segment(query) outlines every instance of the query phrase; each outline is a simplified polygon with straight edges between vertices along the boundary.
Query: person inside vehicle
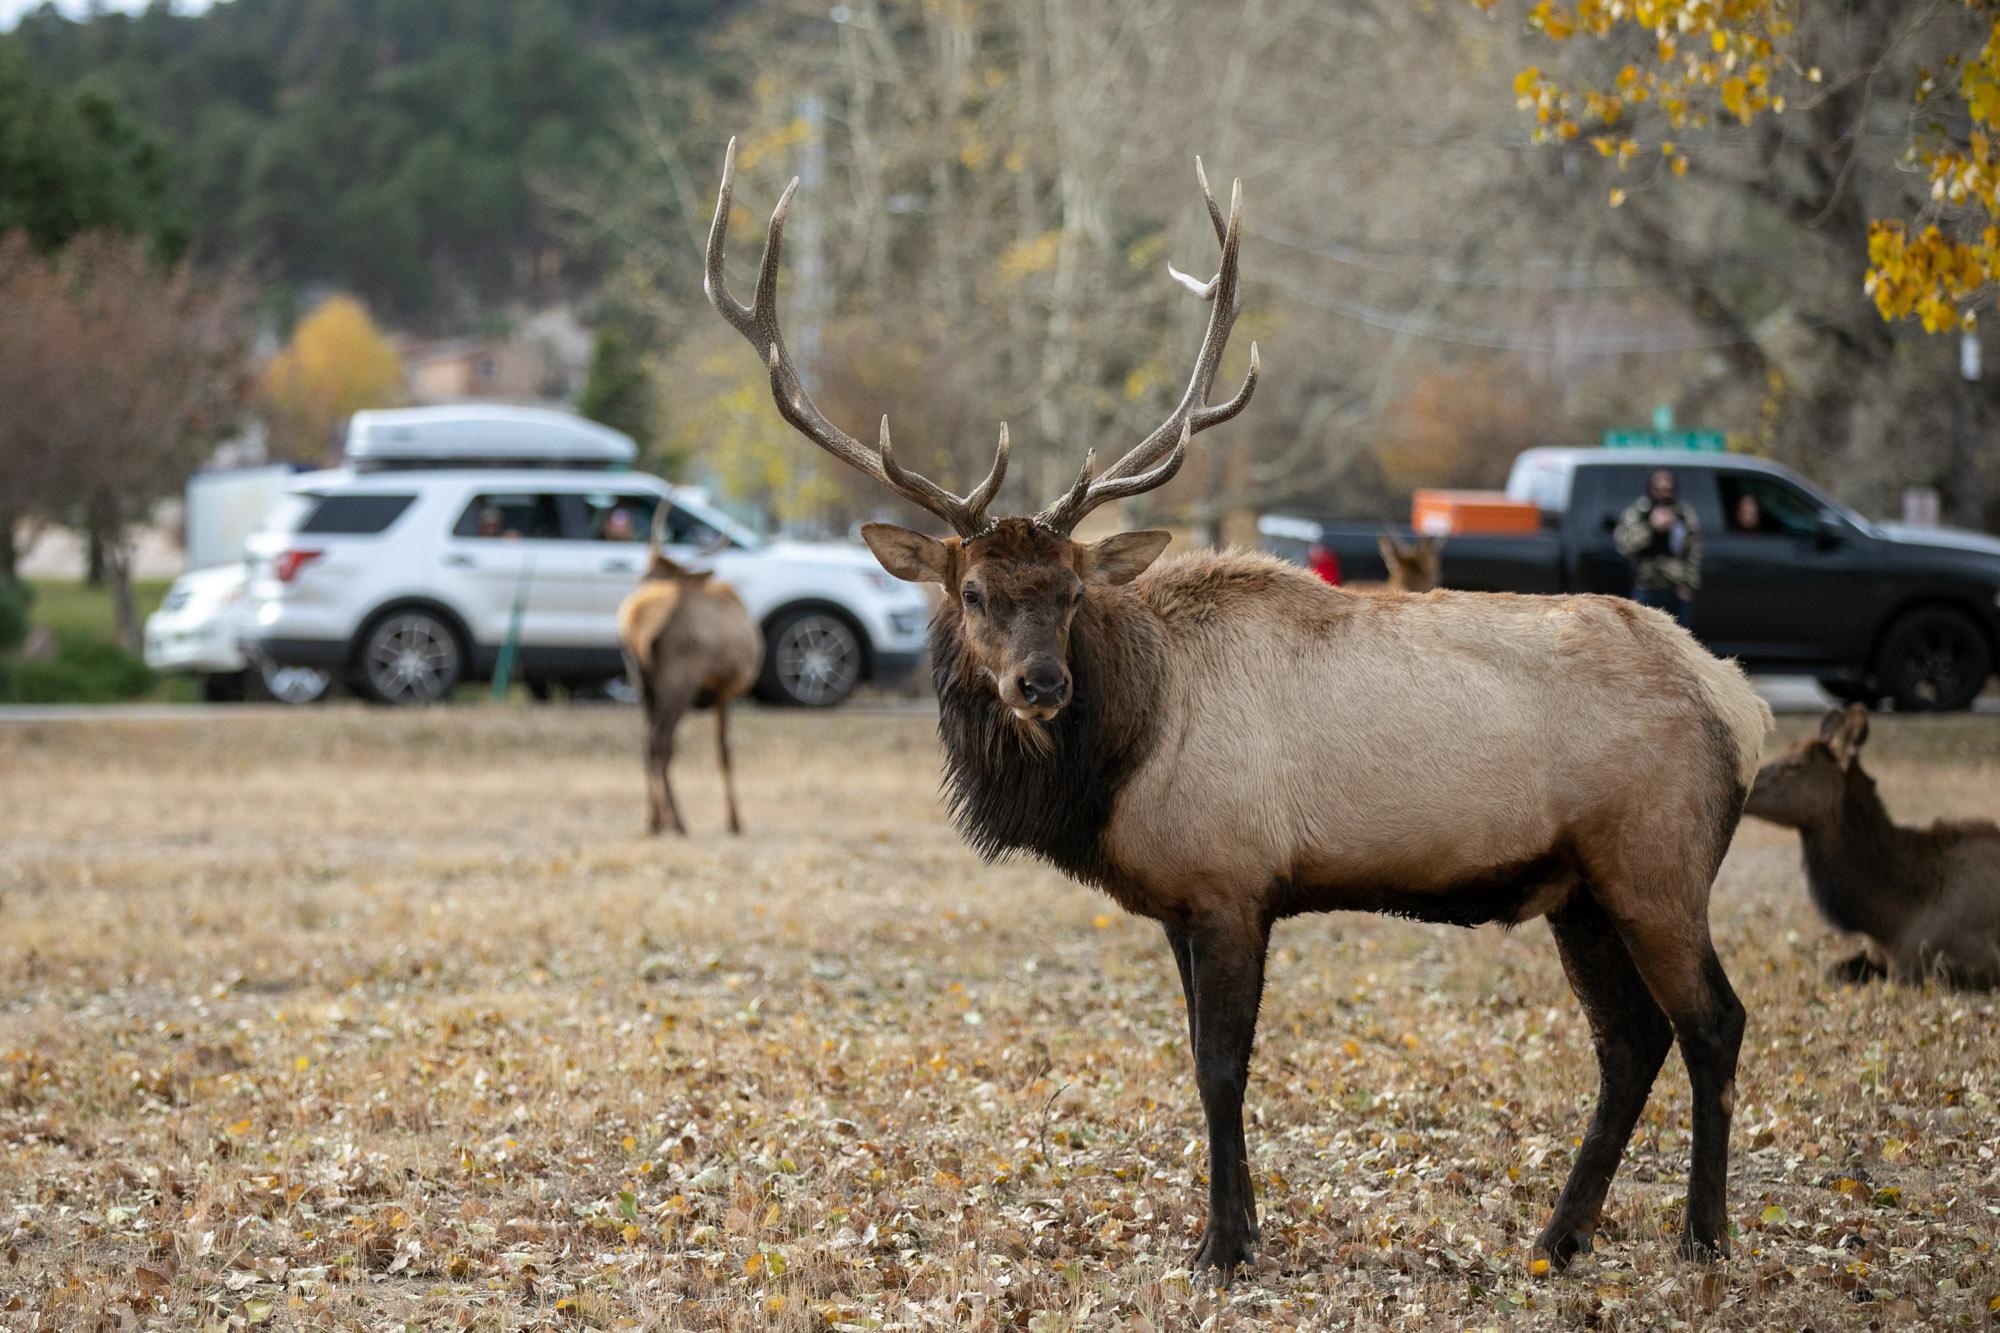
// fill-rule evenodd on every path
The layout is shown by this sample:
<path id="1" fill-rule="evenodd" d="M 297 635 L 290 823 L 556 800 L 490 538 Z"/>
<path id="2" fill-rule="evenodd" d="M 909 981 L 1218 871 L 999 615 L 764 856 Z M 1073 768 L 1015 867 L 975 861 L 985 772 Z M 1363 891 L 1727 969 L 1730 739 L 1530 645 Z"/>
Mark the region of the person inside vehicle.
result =
<path id="1" fill-rule="evenodd" d="M 480 509 L 477 524 L 477 535 L 483 538 L 499 538 L 519 535 L 506 530 L 503 513 L 497 505 L 487 504 Z"/>
<path id="2" fill-rule="evenodd" d="M 1755 534 L 1765 531 L 1762 508 L 1756 496 L 1746 491 L 1737 499 L 1731 514 L 1732 526 L 1737 532 Z"/>
<path id="3" fill-rule="evenodd" d="M 1693 601 L 1700 579 L 1700 545 L 1698 524 L 1692 507 L 1679 501 L 1673 472 L 1663 468 L 1650 474 L 1647 493 L 1624 510 L 1615 530 L 1614 543 L 1619 552 L 1634 563 L 1633 601 L 1665 611 L 1684 627 L 1691 627 Z"/>
<path id="4" fill-rule="evenodd" d="M 629 511 L 622 506 L 616 506 L 611 509 L 605 518 L 601 535 L 602 540 L 613 542 L 630 542 L 636 539 L 636 530 Z"/>

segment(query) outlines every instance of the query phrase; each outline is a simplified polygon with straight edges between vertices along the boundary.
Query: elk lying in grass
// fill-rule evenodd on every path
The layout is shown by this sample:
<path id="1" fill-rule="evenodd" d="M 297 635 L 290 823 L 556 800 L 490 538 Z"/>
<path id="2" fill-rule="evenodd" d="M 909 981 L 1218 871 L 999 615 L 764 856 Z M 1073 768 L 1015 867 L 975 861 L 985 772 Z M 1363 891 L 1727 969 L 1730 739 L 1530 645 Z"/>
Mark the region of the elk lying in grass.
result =
<path id="1" fill-rule="evenodd" d="M 1988 821 L 1938 822 L 1923 830 L 1895 826 L 1858 758 L 1869 731 L 1866 708 L 1854 705 L 1825 716 L 1818 736 L 1797 742 L 1759 772 L 1745 809 L 1748 814 L 1801 832 L 1809 892 L 1816 907 L 1834 929 L 1865 936 L 1865 949 L 1831 969 L 1832 979 L 1858 983 L 1886 976 L 1910 985 L 1930 976 L 1972 989 L 2000 986 L 2000 828 Z"/>
<path id="2" fill-rule="evenodd" d="M 964 835 L 984 855 L 1032 852 L 1164 926 L 1181 978 L 1210 1151 L 1209 1220 L 1195 1262 L 1226 1272 L 1250 1257 L 1257 1229 L 1242 1109 L 1272 925 L 1317 910 L 1371 910 L 1466 926 L 1547 917 L 1594 1034 L 1602 1078 L 1599 1105 L 1540 1247 L 1558 1264 L 1588 1246 L 1607 1188 L 1669 1046 L 1677 1036 L 1692 1078 L 1695 1133 L 1683 1249 L 1707 1255 L 1726 1248 L 1725 1182 L 1734 1072 L 1745 1017 L 1710 943 L 1707 898 L 1756 768 L 1770 713 L 1734 666 L 1711 657 L 1665 616 L 1620 599 L 1447 593 L 1354 595 L 1263 555 L 1199 552 L 1155 566 L 1169 534 L 1128 531 L 1085 545 L 1069 535 L 1094 507 L 1162 485 L 1181 467 L 1191 435 L 1234 417 L 1249 400 L 1259 369 L 1254 345 L 1243 387 L 1225 403 L 1207 403 L 1238 308 L 1239 183 L 1226 218 L 1201 184 L 1222 257 L 1211 281 L 1169 272 L 1211 307 L 1192 379 L 1164 424 L 1100 474 L 1089 456 L 1069 492 L 1034 517 L 987 518 L 1009 457 L 1004 425 L 991 472 L 968 496 L 955 496 L 898 463 L 885 420 L 873 449 L 835 427 L 810 400 L 789 360 L 775 310 L 781 234 L 796 180 L 772 213 L 752 306 L 740 304 L 724 285 L 724 240 L 732 193 L 733 145 L 707 247 L 708 299 L 758 352 L 781 416 L 818 446 L 945 521 L 956 534 L 943 540 L 879 523 L 863 535 L 890 574 L 945 589 L 929 637 L 950 806 Z"/>
<path id="3" fill-rule="evenodd" d="M 741 833 L 728 736 L 728 704 L 748 691 L 758 675 L 763 651 L 762 635 L 734 590 L 712 578 L 712 571 L 691 569 L 669 558 L 662 549 L 663 524 L 672 501 L 663 499 L 655 510 L 648 567 L 638 588 L 623 601 L 617 614 L 620 637 L 629 672 L 641 694 L 645 717 L 649 831 L 656 833 L 669 823 L 682 835 L 687 831 L 671 787 L 670 772 L 676 729 L 688 709 L 713 707 L 730 832 Z"/>
<path id="4" fill-rule="evenodd" d="M 1442 544 L 1432 537 L 1422 535 L 1410 544 L 1401 543 L 1392 534 L 1384 533 L 1378 539 L 1378 548 L 1388 572 L 1385 586 L 1391 590 L 1416 593 L 1426 592 L 1441 586 Z"/>

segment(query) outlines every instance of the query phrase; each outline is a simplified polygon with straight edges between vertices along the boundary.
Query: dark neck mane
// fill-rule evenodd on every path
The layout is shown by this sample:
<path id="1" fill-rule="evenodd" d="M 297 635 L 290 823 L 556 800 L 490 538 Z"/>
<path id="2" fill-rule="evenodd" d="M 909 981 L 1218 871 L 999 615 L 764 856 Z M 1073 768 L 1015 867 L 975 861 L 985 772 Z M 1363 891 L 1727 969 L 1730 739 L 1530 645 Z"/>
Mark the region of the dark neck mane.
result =
<path id="1" fill-rule="evenodd" d="M 1035 854 L 1075 877 L 1109 888 L 1116 875 L 1101 841 L 1121 788 L 1153 746 L 1148 701 L 1156 697 L 1161 629 L 1155 617 L 1126 588 L 1093 590 L 1077 613 L 1070 636 L 1071 702 L 1049 723 L 1020 723 L 967 659 L 960 641 L 960 612 L 948 602 L 932 621 L 929 646 L 940 709 L 939 733 L 944 752 L 944 786 L 950 812 L 966 840 L 988 860 L 1019 850 Z M 1038 728 L 1046 745 L 1024 731 Z"/>
<path id="2" fill-rule="evenodd" d="M 1933 838 L 1922 831 L 1899 827 L 1892 822 L 1871 779 L 1857 767 L 1849 776 L 1839 818 L 1830 824 L 1809 825 L 1801 830 L 1810 895 L 1821 912 L 1837 929 L 1866 934 L 1881 941 L 1893 940 L 1913 909 L 1934 895 L 1939 886 L 1938 849 Z"/>

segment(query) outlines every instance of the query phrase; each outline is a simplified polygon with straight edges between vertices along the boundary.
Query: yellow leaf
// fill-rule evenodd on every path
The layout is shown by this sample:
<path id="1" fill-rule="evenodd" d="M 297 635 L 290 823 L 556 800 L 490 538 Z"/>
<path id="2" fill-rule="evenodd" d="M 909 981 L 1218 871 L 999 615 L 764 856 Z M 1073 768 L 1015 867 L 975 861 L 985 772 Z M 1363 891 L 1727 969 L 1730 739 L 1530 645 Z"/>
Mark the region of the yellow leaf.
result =
<path id="1" fill-rule="evenodd" d="M 1517 96 L 1526 95 L 1534 86 L 1540 76 L 1540 69 L 1531 66 L 1520 71 L 1515 77 L 1513 84 L 1513 90 Z"/>
<path id="2" fill-rule="evenodd" d="M 1627 193 L 1623 188 L 1615 188 L 1610 191 L 1609 198 L 1609 205 L 1613 208 L 1620 207 L 1626 201 Z"/>
<path id="3" fill-rule="evenodd" d="M 763 1251 L 755 1251 L 747 1258 L 744 1265 L 746 1274 L 754 1276 L 761 1272 L 764 1266 L 765 1258 Z"/>
<path id="4" fill-rule="evenodd" d="M 1547 1258 L 1538 1257 L 1533 1260 L 1529 1266 L 1531 1274 L 1538 1276 L 1545 1274 L 1550 1270 L 1551 1264 Z"/>
<path id="5" fill-rule="evenodd" d="M 252 1123 L 247 1117 L 232 1124 L 228 1128 L 229 1133 L 240 1136 L 248 1133 Z"/>
<path id="6" fill-rule="evenodd" d="M 1721 99 L 1725 108 L 1740 120 L 1747 121 L 1749 117 L 1749 109 L 1746 102 L 1748 90 L 1746 81 L 1738 76 L 1724 79 L 1721 86 Z"/>
<path id="7" fill-rule="evenodd" d="M 310 1066 L 310 1059 L 303 1055 L 297 1057 L 294 1064 L 295 1070 L 302 1072 L 306 1071 Z"/>

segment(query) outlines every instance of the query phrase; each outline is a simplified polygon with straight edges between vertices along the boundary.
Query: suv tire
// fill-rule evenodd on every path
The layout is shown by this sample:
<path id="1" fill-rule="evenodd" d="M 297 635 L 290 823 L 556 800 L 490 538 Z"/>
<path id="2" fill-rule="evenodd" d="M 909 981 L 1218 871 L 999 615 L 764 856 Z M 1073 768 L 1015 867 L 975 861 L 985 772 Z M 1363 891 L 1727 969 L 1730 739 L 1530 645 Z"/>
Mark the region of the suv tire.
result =
<path id="1" fill-rule="evenodd" d="M 1878 659 L 1877 678 L 1900 711 L 1960 711 L 1968 708 L 1985 686 L 1992 669 L 1991 652 L 1978 625 L 1963 613 L 1940 606 L 1911 611 L 1896 622 L 1883 642 Z"/>
<path id="2" fill-rule="evenodd" d="M 755 694 L 767 702 L 814 708 L 833 707 L 846 699 L 865 674 L 866 648 L 862 633 L 847 616 L 827 607 L 805 606 L 782 612 L 766 624 L 764 658 Z"/>
<path id="3" fill-rule="evenodd" d="M 402 608 L 380 615 L 362 634 L 355 670 L 356 687 L 370 700 L 388 705 L 421 705 L 442 701 L 463 676 L 467 654 L 456 629 L 439 614 L 422 608 Z"/>

